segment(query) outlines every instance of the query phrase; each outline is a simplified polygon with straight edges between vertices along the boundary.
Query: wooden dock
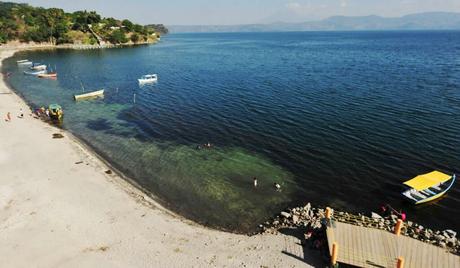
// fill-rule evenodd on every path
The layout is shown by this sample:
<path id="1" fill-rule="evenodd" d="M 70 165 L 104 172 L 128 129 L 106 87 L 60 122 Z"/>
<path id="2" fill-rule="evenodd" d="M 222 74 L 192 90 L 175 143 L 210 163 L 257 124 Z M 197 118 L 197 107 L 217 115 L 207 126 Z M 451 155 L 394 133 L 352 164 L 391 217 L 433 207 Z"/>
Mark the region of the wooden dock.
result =
<path id="1" fill-rule="evenodd" d="M 360 267 L 397 267 L 397 258 L 404 257 L 404 268 L 409 267 L 420 268 L 445 267 L 460 268 L 460 257 L 450 253 L 443 249 L 403 235 L 398 236 L 387 231 L 359 226 L 333 221 L 332 225 L 326 229 L 330 255 L 332 256 L 332 244 L 335 242 L 338 246 L 337 262 Z"/>

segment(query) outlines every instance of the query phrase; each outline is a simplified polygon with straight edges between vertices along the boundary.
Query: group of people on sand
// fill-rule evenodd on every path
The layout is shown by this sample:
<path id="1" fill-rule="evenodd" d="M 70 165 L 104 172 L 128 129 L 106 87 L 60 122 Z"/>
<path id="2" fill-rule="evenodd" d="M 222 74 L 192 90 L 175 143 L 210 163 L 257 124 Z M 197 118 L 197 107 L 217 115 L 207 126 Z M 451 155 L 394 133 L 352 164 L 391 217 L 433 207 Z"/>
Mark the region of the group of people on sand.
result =
<path id="1" fill-rule="evenodd" d="M 37 118 L 44 118 L 42 117 L 48 118 L 50 117 L 50 113 L 49 109 L 46 108 L 46 110 L 44 107 L 40 107 L 40 108 L 35 109 L 34 114 L 36 117 Z"/>
<path id="2" fill-rule="evenodd" d="M 6 122 L 10 122 L 12 121 L 11 114 L 10 112 L 7 112 L 5 120 Z M 19 118 L 23 118 L 24 116 L 24 114 L 22 108 L 20 108 L 20 111 L 18 116 L 17 117 Z"/>
<path id="3" fill-rule="evenodd" d="M 51 119 L 50 114 L 50 110 L 46 108 L 42 107 L 35 109 L 31 116 L 33 115 L 35 119 L 41 119 L 47 121 L 50 119 Z M 10 112 L 7 112 L 5 119 L 6 122 L 11 122 L 12 120 L 12 116 Z M 22 108 L 21 107 L 18 116 L 16 117 L 21 119 L 24 118 L 24 113 Z"/>
<path id="4" fill-rule="evenodd" d="M 274 187 L 277 191 L 281 191 L 281 185 L 278 183 L 276 181 L 273 185 Z M 258 181 L 256 177 L 253 177 L 253 183 L 255 188 L 259 187 L 258 186 Z"/>

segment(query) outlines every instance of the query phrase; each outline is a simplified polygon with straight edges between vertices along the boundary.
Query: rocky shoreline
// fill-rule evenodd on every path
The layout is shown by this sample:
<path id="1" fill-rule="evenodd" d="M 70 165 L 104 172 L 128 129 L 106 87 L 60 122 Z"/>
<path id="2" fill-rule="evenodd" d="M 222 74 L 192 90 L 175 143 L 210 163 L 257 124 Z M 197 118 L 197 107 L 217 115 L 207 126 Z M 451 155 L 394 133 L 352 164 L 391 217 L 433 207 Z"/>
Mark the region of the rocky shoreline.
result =
<path id="1" fill-rule="evenodd" d="M 34 50 L 57 49 L 63 49 L 86 50 L 97 49 L 116 48 L 131 47 L 145 45 L 155 44 L 160 40 L 153 42 L 144 42 L 121 44 L 112 44 L 108 43 L 99 45 L 99 44 L 90 45 L 88 44 L 63 44 L 57 45 L 50 43 L 34 43 L 32 42 L 28 43 L 14 42 L 10 42 L 6 44 L 0 44 L 0 49 L 5 50 L 22 50 L 20 51 L 29 50 Z"/>
<path id="2" fill-rule="evenodd" d="M 288 209 L 282 212 L 272 220 L 260 225 L 261 233 L 272 234 L 278 233 L 280 229 L 291 228 L 302 228 L 314 230 L 321 230 L 325 217 L 325 209 L 312 207 L 310 203 L 304 206 Z M 427 243 L 441 247 L 454 254 L 460 255 L 460 240 L 456 238 L 457 234 L 454 230 L 433 230 L 416 223 L 409 221 L 405 221 L 402 229 L 401 234 L 421 241 Z M 397 215 L 392 215 L 385 217 L 373 212 L 368 216 L 361 214 L 355 214 L 339 211 L 334 211 L 332 215 L 333 220 L 350 224 L 393 232 L 396 223 L 398 219 Z"/>

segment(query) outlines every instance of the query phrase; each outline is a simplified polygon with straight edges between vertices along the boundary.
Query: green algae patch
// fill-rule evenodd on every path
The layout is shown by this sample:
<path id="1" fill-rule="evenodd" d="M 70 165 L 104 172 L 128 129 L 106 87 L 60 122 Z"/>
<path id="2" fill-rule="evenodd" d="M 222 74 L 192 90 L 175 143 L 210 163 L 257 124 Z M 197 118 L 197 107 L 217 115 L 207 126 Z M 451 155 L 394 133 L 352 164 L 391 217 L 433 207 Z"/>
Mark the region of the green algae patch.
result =
<path id="1" fill-rule="evenodd" d="M 130 175 L 141 185 L 165 202 L 172 209 L 199 222 L 216 227 L 224 228 L 236 231 L 249 231 L 254 229 L 257 225 L 271 216 L 290 202 L 292 194 L 297 190 L 292 174 L 272 163 L 266 158 L 260 155 L 248 152 L 241 148 L 214 147 L 209 149 L 199 149 L 194 146 L 180 145 L 169 143 L 146 142 L 101 132 L 90 138 L 93 145 L 107 152 L 112 162 Z M 282 186 L 281 191 L 277 191 L 273 185 L 276 181 Z M 258 187 L 253 186 L 253 177 L 258 178 Z"/>

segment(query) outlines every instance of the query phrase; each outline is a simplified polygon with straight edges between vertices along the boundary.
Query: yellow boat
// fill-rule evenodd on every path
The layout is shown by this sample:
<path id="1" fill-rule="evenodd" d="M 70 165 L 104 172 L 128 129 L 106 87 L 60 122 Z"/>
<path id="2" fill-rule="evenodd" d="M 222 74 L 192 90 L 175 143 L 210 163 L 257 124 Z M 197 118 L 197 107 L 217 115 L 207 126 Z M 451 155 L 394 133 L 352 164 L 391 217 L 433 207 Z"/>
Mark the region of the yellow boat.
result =
<path id="1" fill-rule="evenodd" d="M 419 204 L 428 202 L 436 199 L 442 196 L 452 187 L 454 183 L 456 178 L 455 174 L 451 175 L 446 174 L 439 171 L 432 171 L 432 172 L 420 175 L 403 183 L 409 188 L 401 194 L 406 198 L 406 199 L 415 204 Z"/>
<path id="2" fill-rule="evenodd" d="M 57 104 L 50 104 L 48 108 L 49 112 L 49 115 L 51 119 L 61 121 L 64 114 L 63 110 L 61 106 Z"/>

